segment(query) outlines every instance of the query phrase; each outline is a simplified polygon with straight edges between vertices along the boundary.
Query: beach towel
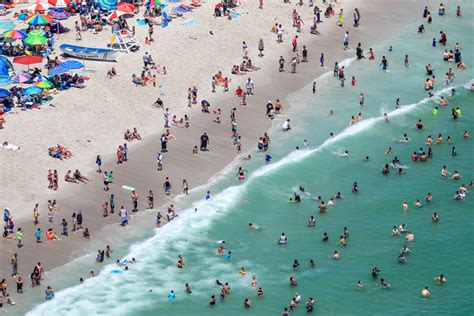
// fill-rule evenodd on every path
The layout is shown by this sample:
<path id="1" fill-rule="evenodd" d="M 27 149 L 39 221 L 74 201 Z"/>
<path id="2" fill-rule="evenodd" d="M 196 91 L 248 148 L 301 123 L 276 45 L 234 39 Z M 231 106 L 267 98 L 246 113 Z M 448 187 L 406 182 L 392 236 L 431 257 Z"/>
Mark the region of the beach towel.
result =
<path id="1" fill-rule="evenodd" d="M 192 26 L 198 24 L 199 22 L 199 20 L 197 19 L 193 19 L 182 23 L 180 24 L 186 27 Z"/>

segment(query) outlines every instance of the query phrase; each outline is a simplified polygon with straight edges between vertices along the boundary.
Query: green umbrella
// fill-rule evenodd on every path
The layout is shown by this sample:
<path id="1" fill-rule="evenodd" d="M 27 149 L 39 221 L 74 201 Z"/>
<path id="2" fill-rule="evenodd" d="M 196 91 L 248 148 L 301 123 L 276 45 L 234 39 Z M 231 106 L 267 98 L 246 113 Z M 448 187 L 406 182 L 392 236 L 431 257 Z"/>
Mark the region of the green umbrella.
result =
<path id="1" fill-rule="evenodd" d="M 43 36 L 37 35 L 30 35 L 23 41 L 27 44 L 32 46 L 37 45 L 43 45 L 47 43 L 47 38 Z"/>

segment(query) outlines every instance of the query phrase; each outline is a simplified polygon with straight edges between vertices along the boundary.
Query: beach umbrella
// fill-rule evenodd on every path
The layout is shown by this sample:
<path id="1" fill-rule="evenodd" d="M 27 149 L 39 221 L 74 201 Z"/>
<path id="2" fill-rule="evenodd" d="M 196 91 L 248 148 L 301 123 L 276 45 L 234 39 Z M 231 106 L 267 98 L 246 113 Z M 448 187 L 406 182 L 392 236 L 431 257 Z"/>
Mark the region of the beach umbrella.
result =
<path id="1" fill-rule="evenodd" d="M 41 75 L 37 75 L 35 78 L 34 77 L 32 81 L 36 83 L 42 81 L 48 81 L 49 79 L 49 78 L 45 76 L 40 74 Z"/>
<path id="2" fill-rule="evenodd" d="M 118 17 L 124 14 L 125 13 L 117 10 L 115 10 L 106 18 L 110 21 L 118 19 Z"/>
<path id="3" fill-rule="evenodd" d="M 27 34 L 30 35 L 34 35 L 45 36 L 46 33 L 43 30 L 39 29 L 34 29 L 36 30 L 32 30 Z"/>
<path id="4" fill-rule="evenodd" d="M 42 81 L 35 83 L 34 86 L 39 87 L 44 89 L 48 89 L 53 87 L 54 86 L 52 82 L 48 81 Z"/>
<path id="5" fill-rule="evenodd" d="M 15 27 L 15 23 L 9 20 L 5 21 L 0 21 L 0 29 L 8 29 L 6 30 L 13 29 Z"/>
<path id="6" fill-rule="evenodd" d="M 117 10 L 126 13 L 133 14 L 135 12 L 136 8 L 132 4 L 125 2 L 120 2 L 117 6 Z"/>
<path id="7" fill-rule="evenodd" d="M 14 83 L 18 83 L 21 84 L 30 80 L 31 78 L 32 77 L 28 74 L 24 72 L 17 72 L 19 73 L 14 73 L 11 78 Z"/>
<path id="8" fill-rule="evenodd" d="M 28 18 L 32 16 L 32 14 L 27 12 L 22 12 L 24 13 L 20 13 L 17 17 L 18 20 L 24 21 Z"/>
<path id="9" fill-rule="evenodd" d="M 98 0 L 99 7 L 102 9 L 110 11 L 115 10 L 117 5 L 117 0 Z"/>
<path id="10" fill-rule="evenodd" d="M 46 25 L 51 23 L 52 22 L 52 18 L 46 15 L 42 14 L 37 14 L 39 15 L 35 15 L 27 19 L 26 18 L 26 23 L 30 25 Z"/>
<path id="11" fill-rule="evenodd" d="M 40 12 L 44 12 L 51 6 L 47 3 L 42 3 L 38 2 L 28 7 L 28 11 L 34 12 L 36 13 Z"/>
<path id="12" fill-rule="evenodd" d="M 27 44 L 32 46 L 37 45 L 42 45 L 46 44 L 48 40 L 46 37 L 38 35 L 30 35 L 23 41 Z"/>
<path id="13" fill-rule="evenodd" d="M 41 93 L 44 90 L 41 87 L 33 86 L 29 87 L 22 91 L 24 95 L 33 95 Z"/>
<path id="14" fill-rule="evenodd" d="M 65 20 L 70 17 L 70 13 L 61 9 L 55 9 L 51 10 L 46 14 L 56 20 Z"/>
<path id="15" fill-rule="evenodd" d="M 61 8 L 65 8 L 69 6 L 70 2 L 69 0 L 48 0 L 48 3 L 52 5 L 54 7 Z"/>
<path id="16" fill-rule="evenodd" d="M 161 4 L 162 3 L 158 0 L 150 0 L 144 5 L 147 7 L 151 7 L 151 8 L 160 6 Z"/>
<path id="17" fill-rule="evenodd" d="M 25 55 L 23 56 L 16 57 L 13 59 L 13 63 L 21 64 L 26 65 L 37 64 L 42 62 L 43 58 L 42 56 L 37 56 Z"/>
<path id="18" fill-rule="evenodd" d="M 57 66 L 48 70 L 48 75 L 60 75 L 66 73 L 70 71 L 70 69 L 60 65 L 58 66 Z"/>
<path id="19" fill-rule="evenodd" d="M 2 34 L 4 38 L 22 39 L 26 38 L 29 35 L 24 32 L 19 30 L 9 30 L 11 31 L 6 31 Z"/>
<path id="20" fill-rule="evenodd" d="M 80 62 L 76 60 L 68 60 L 60 64 L 60 66 L 70 69 L 80 69 L 84 67 L 84 65 Z"/>
<path id="21" fill-rule="evenodd" d="M 0 98 L 4 98 L 10 96 L 10 91 L 5 89 L 0 89 Z"/>

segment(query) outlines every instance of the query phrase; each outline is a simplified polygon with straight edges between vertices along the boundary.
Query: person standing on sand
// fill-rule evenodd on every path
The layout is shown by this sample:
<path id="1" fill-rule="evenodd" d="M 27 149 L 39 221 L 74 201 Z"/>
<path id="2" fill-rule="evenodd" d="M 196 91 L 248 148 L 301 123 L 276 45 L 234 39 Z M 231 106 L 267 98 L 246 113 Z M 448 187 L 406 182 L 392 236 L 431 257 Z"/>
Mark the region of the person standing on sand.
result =
<path id="1" fill-rule="evenodd" d="M 349 31 L 346 31 L 345 33 L 343 42 L 344 46 L 344 50 L 350 49 L 349 48 Z"/>
<path id="2" fill-rule="evenodd" d="M 200 141 L 201 141 L 200 146 L 200 150 L 203 151 L 208 151 L 207 147 L 209 143 L 209 137 L 205 131 L 202 136 L 201 134 Z"/>
<path id="3" fill-rule="evenodd" d="M 148 207 L 149 209 L 153 209 L 154 207 L 154 196 L 152 190 L 149 190 L 149 194 L 147 196 L 148 203 Z"/>
<path id="4" fill-rule="evenodd" d="M 81 230 L 83 229 L 82 225 L 83 221 L 83 216 L 81 211 L 78 211 L 77 216 L 76 214 L 77 226 L 77 230 Z"/>
<path id="5" fill-rule="evenodd" d="M 280 55 L 279 64 L 279 72 L 284 72 L 284 68 L 285 60 L 282 55 L 281 57 Z"/>
<path id="6" fill-rule="evenodd" d="M 18 254 L 16 253 L 12 256 L 11 260 L 12 272 L 12 277 L 16 277 L 18 274 Z"/>
<path id="7" fill-rule="evenodd" d="M 100 155 L 97 155 L 96 159 L 97 169 L 98 167 L 97 171 L 99 174 L 103 171 L 101 169 L 102 163 L 102 159 Z"/>
<path id="8" fill-rule="evenodd" d="M 262 57 L 265 55 L 263 54 L 264 48 L 264 44 L 263 39 L 260 39 L 258 43 L 258 48 L 259 52 L 258 57 Z"/>
<path id="9" fill-rule="evenodd" d="M 254 83 L 252 79 L 250 78 L 248 78 L 246 84 L 247 95 L 253 95 Z"/>
<path id="10" fill-rule="evenodd" d="M 15 234 L 17 241 L 18 239 L 17 247 L 20 248 L 23 246 L 22 242 L 23 232 L 21 228 L 19 227 L 17 230 L 16 234 Z"/>
<path id="11" fill-rule="evenodd" d="M 133 207 L 132 212 L 138 212 L 138 193 L 134 190 L 133 192 L 132 190 L 131 198 Z"/>

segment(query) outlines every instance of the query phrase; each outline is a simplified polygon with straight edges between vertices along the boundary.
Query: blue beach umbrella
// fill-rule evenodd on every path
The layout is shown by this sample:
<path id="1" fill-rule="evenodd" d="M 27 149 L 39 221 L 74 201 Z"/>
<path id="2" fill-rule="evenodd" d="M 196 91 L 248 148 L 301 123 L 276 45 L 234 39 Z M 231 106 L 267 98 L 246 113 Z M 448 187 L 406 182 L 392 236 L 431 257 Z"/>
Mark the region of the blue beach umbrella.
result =
<path id="1" fill-rule="evenodd" d="M 41 93 L 44 90 L 41 88 L 36 86 L 32 86 L 27 88 L 23 91 L 24 96 L 25 95 L 33 95 Z"/>
<path id="2" fill-rule="evenodd" d="M 76 60 L 68 60 L 60 64 L 60 66 L 70 69 L 80 69 L 84 67 L 84 65 L 80 62 Z"/>
<path id="3" fill-rule="evenodd" d="M 66 73 L 70 71 L 70 69 L 60 65 L 53 68 L 49 69 L 48 74 L 51 75 L 60 75 Z"/>
<path id="4" fill-rule="evenodd" d="M 115 10 L 117 6 L 117 0 L 98 0 L 99 7 L 102 9 L 104 9 L 110 11 Z"/>
<path id="5" fill-rule="evenodd" d="M 0 98 L 8 97 L 10 94 L 9 90 L 4 89 L 0 89 Z"/>

